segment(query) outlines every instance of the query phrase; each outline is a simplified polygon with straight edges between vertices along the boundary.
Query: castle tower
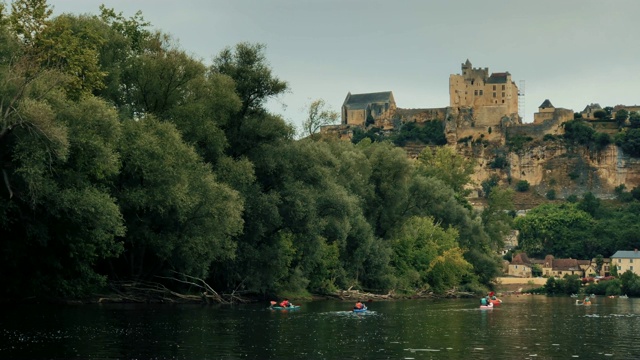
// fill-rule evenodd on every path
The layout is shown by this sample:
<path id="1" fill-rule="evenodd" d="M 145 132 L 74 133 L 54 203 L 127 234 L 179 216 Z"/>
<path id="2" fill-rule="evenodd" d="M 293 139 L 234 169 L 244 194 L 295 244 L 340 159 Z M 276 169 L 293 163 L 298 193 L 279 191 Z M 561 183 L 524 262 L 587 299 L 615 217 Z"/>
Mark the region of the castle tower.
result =
<path id="1" fill-rule="evenodd" d="M 518 114 L 518 88 L 513 81 L 509 72 L 492 73 L 489 75 L 489 68 L 473 68 L 471 63 L 467 58 L 466 62 L 461 64 L 461 68 L 462 74 L 450 74 L 450 105 L 453 109 L 468 108 L 472 108 L 476 118 L 482 124 L 486 123 L 490 126 L 499 124 L 502 117 L 506 116 L 511 117 Z"/>

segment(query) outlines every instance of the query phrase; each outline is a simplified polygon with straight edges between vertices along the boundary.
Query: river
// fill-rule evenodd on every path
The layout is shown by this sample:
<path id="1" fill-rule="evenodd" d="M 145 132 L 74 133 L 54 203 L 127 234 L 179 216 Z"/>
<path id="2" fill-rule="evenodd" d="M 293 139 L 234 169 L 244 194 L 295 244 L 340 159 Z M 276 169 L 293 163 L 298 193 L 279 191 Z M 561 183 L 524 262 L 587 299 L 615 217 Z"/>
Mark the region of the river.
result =
<path id="1" fill-rule="evenodd" d="M 592 306 L 575 306 L 575 298 L 536 296 L 506 296 L 502 305 L 490 310 L 479 309 L 477 300 L 468 299 L 442 300 L 410 300 L 367 303 L 370 311 L 358 315 L 348 311 L 352 303 L 333 301 L 302 302 L 300 310 L 286 311 L 268 310 L 268 303 L 230 306 L 180 305 L 145 305 L 117 304 L 66 306 L 34 305 L 5 308 L 1 320 L 0 359 L 573 359 L 640 359 L 640 299 L 595 298 Z"/>

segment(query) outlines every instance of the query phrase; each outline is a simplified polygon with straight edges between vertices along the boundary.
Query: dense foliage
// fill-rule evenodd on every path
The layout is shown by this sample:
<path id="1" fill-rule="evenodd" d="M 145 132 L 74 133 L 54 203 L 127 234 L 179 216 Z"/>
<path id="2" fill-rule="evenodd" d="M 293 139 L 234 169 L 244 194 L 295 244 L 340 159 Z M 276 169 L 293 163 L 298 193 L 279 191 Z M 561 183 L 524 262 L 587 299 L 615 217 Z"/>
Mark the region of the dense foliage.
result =
<path id="1" fill-rule="evenodd" d="M 515 220 L 515 227 L 520 231 L 519 248 L 532 257 L 542 257 L 551 254 L 558 258 L 592 259 L 600 254 L 607 258 L 612 255 L 618 250 L 633 249 L 638 247 L 640 230 L 640 205 L 637 201 L 621 204 L 604 203 L 590 193 L 586 193 L 582 198 L 574 203 L 569 202 L 561 204 L 547 204 L 541 205 L 529 211 L 526 215 Z"/>
<path id="2" fill-rule="evenodd" d="M 403 150 L 367 134 L 356 144 L 313 137 L 295 141 L 293 127 L 264 108 L 266 102 L 288 90 L 288 84 L 274 75 L 266 59 L 264 45 L 243 43 L 222 50 L 208 66 L 176 47 L 168 35 L 152 31 L 139 13 L 129 19 L 103 6 L 99 16 L 65 14 L 54 18 L 45 0 L 15 0 L 10 10 L 0 5 L 0 167 L 3 181 L 0 191 L 1 287 L 3 297 L 52 296 L 83 296 L 99 289 L 112 280 L 155 281 L 180 273 L 202 278 L 220 291 L 245 291 L 264 294 L 290 292 L 325 292 L 351 287 L 387 291 L 444 290 L 460 286 L 475 287 L 486 285 L 498 274 L 501 265 L 496 253 L 511 222 L 509 194 L 495 191 L 489 208 L 478 214 L 463 198 L 473 165 L 448 150 L 426 151 L 417 162 L 409 159 Z M 443 143 L 436 121 L 402 136 L 423 136 L 434 145 Z M 308 133 L 325 116 L 310 114 Z"/>

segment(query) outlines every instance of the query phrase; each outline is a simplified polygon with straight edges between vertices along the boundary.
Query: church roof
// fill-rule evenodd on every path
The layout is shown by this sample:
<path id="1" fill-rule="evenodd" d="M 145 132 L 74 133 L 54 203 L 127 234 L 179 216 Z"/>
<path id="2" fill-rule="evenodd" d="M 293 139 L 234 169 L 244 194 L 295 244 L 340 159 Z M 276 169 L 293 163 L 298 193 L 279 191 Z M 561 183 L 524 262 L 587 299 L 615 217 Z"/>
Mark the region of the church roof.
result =
<path id="1" fill-rule="evenodd" d="M 369 93 L 355 94 L 349 94 L 342 105 L 350 109 L 362 109 L 366 108 L 369 104 L 374 103 L 389 103 L 394 102 L 393 95 L 391 91 L 384 92 Z"/>

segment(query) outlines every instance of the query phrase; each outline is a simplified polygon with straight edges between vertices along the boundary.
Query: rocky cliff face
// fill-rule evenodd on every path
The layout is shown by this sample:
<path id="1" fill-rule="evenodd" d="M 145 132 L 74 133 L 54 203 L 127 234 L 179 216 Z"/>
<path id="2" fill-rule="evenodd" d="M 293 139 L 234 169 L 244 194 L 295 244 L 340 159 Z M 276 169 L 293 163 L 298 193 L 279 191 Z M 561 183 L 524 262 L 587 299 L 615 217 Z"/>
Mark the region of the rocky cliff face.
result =
<path id="1" fill-rule="evenodd" d="M 510 152 L 505 147 L 495 146 L 463 146 L 457 147 L 461 153 L 476 160 L 477 165 L 473 180 L 481 192 L 480 184 L 495 174 L 499 176 L 501 181 L 513 184 L 521 180 L 526 180 L 531 186 L 531 190 L 544 196 L 552 188 L 556 193 L 556 197 L 561 199 L 573 194 L 580 196 L 586 192 L 590 192 L 601 198 L 614 198 L 614 187 L 624 184 L 627 191 L 640 186 L 640 159 L 632 158 L 624 154 L 616 145 L 610 145 L 601 151 L 596 152 L 584 147 L 567 146 L 563 141 L 541 141 L 516 152 Z M 491 164 L 501 151 L 506 154 L 508 165 L 502 169 L 492 169 Z"/>

